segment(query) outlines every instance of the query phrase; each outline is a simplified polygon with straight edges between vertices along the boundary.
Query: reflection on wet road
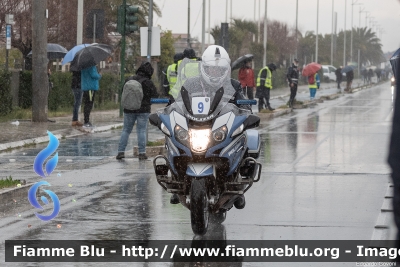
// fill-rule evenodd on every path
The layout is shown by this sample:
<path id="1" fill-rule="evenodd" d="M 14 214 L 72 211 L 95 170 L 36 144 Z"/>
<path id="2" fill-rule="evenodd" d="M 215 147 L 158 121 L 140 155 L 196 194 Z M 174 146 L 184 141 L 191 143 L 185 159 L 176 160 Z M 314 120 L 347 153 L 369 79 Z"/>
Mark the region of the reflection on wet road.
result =
<path id="1" fill-rule="evenodd" d="M 224 224 L 212 226 L 204 238 L 211 239 L 251 240 L 352 239 L 370 239 L 388 186 L 389 170 L 386 162 L 392 105 L 390 86 L 381 85 L 303 110 L 296 110 L 289 115 L 264 122 L 260 128 L 262 135 L 262 152 L 259 160 L 263 166 L 262 180 L 246 193 L 246 207 L 242 210 L 231 209 Z M 120 162 L 115 161 L 115 155 L 121 131 L 114 131 L 65 140 L 61 142 L 59 152 L 60 164 L 49 179 L 53 190 L 61 199 L 61 211 L 57 218 L 48 223 L 42 222 L 34 216 L 33 211 L 23 196 L 15 201 L 5 199 L 1 205 L 0 229 L 2 240 L 9 239 L 110 239 L 191 240 L 193 236 L 190 224 L 189 211 L 181 206 L 169 204 L 169 195 L 157 184 L 151 161 L 140 162 L 132 157 Z M 31 170 L 34 156 L 42 149 L 38 147 L 0 155 L 1 165 L 14 177 L 23 176 L 32 181 L 38 180 Z M 128 266 L 217 266 L 213 263 L 196 264 L 168 263 L 139 263 Z M 218 266 L 266 266 L 253 263 L 223 264 L 218 262 Z M 20 165 L 8 164 L 8 158 L 16 158 Z M 74 266 L 105 266 L 109 264 L 82 264 Z M 135 141 L 135 134 L 131 134 L 131 148 Z M 268 266 L 289 266 L 276 263 Z M 30 266 L 47 266 L 47 264 L 34 264 Z M 332 266 L 329 264 L 318 264 L 313 266 Z M 296 264 L 296 266 L 308 266 L 311 264 Z M 93 164 L 81 165 L 80 161 Z M 121 263 L 112 266 L 127 266 Z M 4 252 L 4 242 L 0 247 Z M 67 164 L 66 159 L 74 160 Z"/>

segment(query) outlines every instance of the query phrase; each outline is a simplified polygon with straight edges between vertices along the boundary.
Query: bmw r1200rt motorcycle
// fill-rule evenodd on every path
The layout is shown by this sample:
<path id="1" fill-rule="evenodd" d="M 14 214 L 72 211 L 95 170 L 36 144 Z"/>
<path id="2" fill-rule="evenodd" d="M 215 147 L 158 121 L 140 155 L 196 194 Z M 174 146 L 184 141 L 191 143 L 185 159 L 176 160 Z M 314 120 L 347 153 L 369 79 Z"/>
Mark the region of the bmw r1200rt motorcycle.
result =
<path id="1" fill-rule="evenodd" d="M 175 102 L 151 115 L 149 119 L 151 124 L 157 126 L 165 135 L 166 156 L 160 155 L 156 157 L 153 162 L 157 180 L 163 189 L 178 196 L 181 204 L 190 210 L 192 231 L 200 236 L 207 232 L 209 217 L 217 223 L 222 223 L 226 217 L 226 212 L 234 206 L 239 209 L 244 207 L 245 203 L 243 195 L 254 183 L 259 181 L 261 173 L 261 164 L 256 161 L 260 152 L 260 140 L 258 131 L 249 129 L 259 126 L 259 116 L 252 115 L 250 110 L 240 108 L 231 102 L 236 90 L 231 86 L 230 70 L 223 70 L 230 72 L 219 83 L 220 87 L 211 86 L 205 82 L 200 73 L 201 66 L 198 66 L 198 75 L 187 78 L 184 73 L 190 64 L 205 64 L 205 62 L 195 62 L 184 58 L 179 68 L 177 85 L 181 88 Z M 241 104 L 254 104 L 255 100 L 236 100 Z M 210 76 L 217 75 L 218 70 L 208 69 Z M 153 99 L 151 103 L 160 103 L 167 99 Z"/>

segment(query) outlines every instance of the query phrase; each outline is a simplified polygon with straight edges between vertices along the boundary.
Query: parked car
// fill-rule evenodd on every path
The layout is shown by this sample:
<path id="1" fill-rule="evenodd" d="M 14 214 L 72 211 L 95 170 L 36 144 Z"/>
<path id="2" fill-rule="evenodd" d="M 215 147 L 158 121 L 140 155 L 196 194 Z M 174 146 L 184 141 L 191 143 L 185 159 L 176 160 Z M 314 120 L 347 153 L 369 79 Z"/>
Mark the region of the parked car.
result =
<path id="1" fill-rule="evenodd" d="M 323 81 L 325 82 L 336 81 L 336 76 L 335 72 L 337 68 L 331 65 L 322 65 L 323 77 Z M 346 75 L 345 73 L 342 73 L 344 79 Z"/>
<path id="2" fill-rule="evenodd" d="M 323 81 L 336 81 L 336 77 L 335 73 L 336 69 L 334 66 L 330 65 L 322 65 L 323 75 Z"/>

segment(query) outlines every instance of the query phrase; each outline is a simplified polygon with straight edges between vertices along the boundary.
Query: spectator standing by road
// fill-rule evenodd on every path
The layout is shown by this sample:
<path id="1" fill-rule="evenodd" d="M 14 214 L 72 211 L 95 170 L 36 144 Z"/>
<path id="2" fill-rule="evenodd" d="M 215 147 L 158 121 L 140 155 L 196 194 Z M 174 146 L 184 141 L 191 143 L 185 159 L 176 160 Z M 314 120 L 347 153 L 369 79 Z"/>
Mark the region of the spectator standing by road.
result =
<path id="1" fill-rule="evenodd" d="M 341 84 L 343 78 L 342 71 L 342 66 L 340 66 L 335 72 L 337 85 L 337 89 L 341 90 L 340 84 Z"/>
<path id="2" fill-rule="evenodd" d="M 258 105 L 259 112 L 265 107 L 271 111 L 275 110 L 270 106 L 269 99 L 270 101 L 270 91 L 272 88 L 272 72 L 276 70 L 277 66 L 273 63 L 270 63 L 269 65 L 260 70 L 260 71 L 257 78 L 257 86 L 256 97 L 259 98 Z"/>
<path id="3" fill-rule="evenodd" d="M 375 71 L 377 78 L 377 82 L 380 82 L 381 78 L 381 69 L 379 68 L 378 67 Z"/>
<path id="4" fill-rule="evenodd" d="M 345 91 L 347 91 L 347 92 L 351 90 L 352 80 L 353 82 L 354 76 L 354 71 L 352 70 L 346 73 L 346 75 L 347 85 Z"/>
<path id="5" fill-rule="evenodd" d="M 248 99 L 254 99 L 254 89 L 255 85 L 254 80 L 254 72 L 252 68 L 251 67 L 251 61 L 247 61 L 243 67 L 239 69 L 239 71 L 238 78 L 241 84 L 241 85 L 245 92 L 245 95 L 247 95 Z"/>
<path id="6" fill-rule="evenodd" d="M 372 69 L 369 69 L 368 72 L 368 83 L 371 84 L 372 82 L 372 78 L 374 75 L 374 73 Z"/>
<path id="7" fill-rule="evenodd" d="M 315 97 L 317 89 L 319 89 L 320 85 L 320 81 L 319 74 L 317 73 L 314 74 L 308 77 L 308 81 L 310 94 L 310 99 L 311 101 L 315 99 Z"/>
<path id="8" fill-rule="evenodd" d="M 140 108 L 136 110 L 129 110 L 124 108 L 124 124 L 119 143 L 118 150 L 118 154 L 115 159 L 120 159 L 125 158 L 125 151 L 128 141 L 130 133 L 131 133 L 136 121 L 137 121 L 137 133 L 139 156 L 139 160 L 147 160 L 146 151 L 146 142 L 147 144 L 146 135 L 148 120 L 151 109 L 151 104 L 150 102 L 151 98 L 157 98 L 158 94 L 156 89 L 151 79 L 154 72 L 152 65 L 148 62 L 143 62 L 136 72 L 136 75 L 128 78 L 124 86 L 124 91 L 126 85 L 129 80 L 133 80 L 138 81 L 141 85 L 143 94 L 143 98 L 141 102 Z"/>
<path id="9" fill-rule="evenodd" d="M 363 82 L 364 84 L 368 83 L 368 71 L 365 69 L 363 69 L 361 73 L 363 77 Z"/>
<path id="10" fill-rule="evenodd" d="M 90 121 L 90 114 L 93 107 L 94 103 L 95 92 L 99 90 L 99 80 L 100 80 L 102 76 L 97 72 L 97 70 L 96 66 L 92 66 L 92 67 L 84 69 L 81 72 L 81 90 L 83 91 L 84 113 L 84 127 L 92 127 L 92 123 Z"/>
<path id="11" fill-rule="evenodd" d="M 293 62 L 292 66 L 288 68 L 287 79 L 290 89 L 291 94 L 290 95 L 289 103 L 289 107 L 293 108 L 294 100 L 297 93 L 297 89 L 299 76 L 298 65 L 299 61 L 296 59 L 294 59 Z"/>
<path id="12" fill-rule="evenodd" d="M 79 109 L 81 105 L 82 101 L 82 97 L 83 93 L 81 89 L 81 72 L 79 71 L 72 71 L 72 78 L 71 87 L 74 97 L 73 115 L 72 120 L 72 126 L 83 126 L 83 123 L 79 121 L 78 117 L 79 115 Z"/>

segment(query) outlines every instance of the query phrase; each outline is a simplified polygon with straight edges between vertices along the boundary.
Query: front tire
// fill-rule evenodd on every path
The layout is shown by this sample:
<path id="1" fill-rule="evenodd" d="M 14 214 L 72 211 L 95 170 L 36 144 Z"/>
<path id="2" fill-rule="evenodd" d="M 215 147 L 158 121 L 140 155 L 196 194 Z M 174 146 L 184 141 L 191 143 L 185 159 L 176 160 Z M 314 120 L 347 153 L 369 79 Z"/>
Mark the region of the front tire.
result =
<path id="1" fill-rule="evenodd" d="M 215 224 L 221 224 L 225 221 L 227 213 L 225 210 L 224 212 L 216 213 L 210 215 L 210 221 Z"/>
<path id="2" fill-rule="evenodd" d="M 190 194 L 190 202 L 191 222 L 192 230 L 194 234 L 199 235 L 203 235 L 207 232 L 209 215 L 209 210 L 207 193 L 205 183 L 205 179 L 203 178 L 198 180 L 193 178 L 191 185 Z"/>

